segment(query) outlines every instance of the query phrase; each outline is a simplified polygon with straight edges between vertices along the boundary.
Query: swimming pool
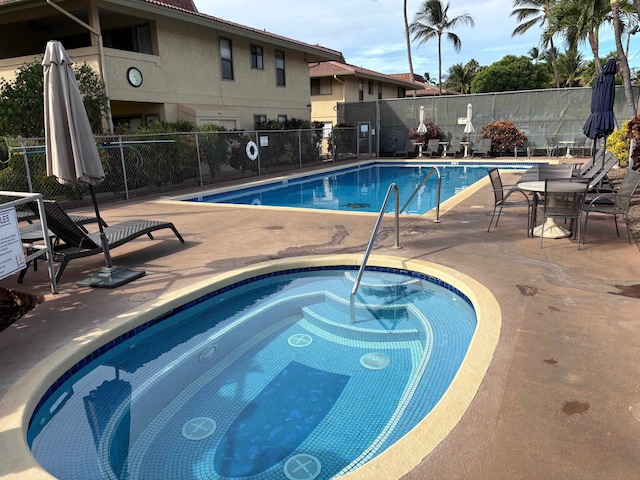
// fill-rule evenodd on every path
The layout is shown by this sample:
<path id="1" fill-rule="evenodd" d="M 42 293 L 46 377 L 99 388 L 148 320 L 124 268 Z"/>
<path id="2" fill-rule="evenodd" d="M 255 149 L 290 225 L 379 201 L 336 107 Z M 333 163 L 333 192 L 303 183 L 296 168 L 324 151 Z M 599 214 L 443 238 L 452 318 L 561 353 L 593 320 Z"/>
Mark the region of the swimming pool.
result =
<path id="1" fill-rule="evenodd" d="M 302 208 L 356 212 L 379 212 L 390 184 L 394 183 L 398 186 L 400 194 L 400 208 L 406 203 L 433 167 L 437 167 L 442 176 L 440 202 L 445 201 L 486 176 L 489 168 L 488 163 L 469 162 L 462 164 L 445 163 L 395 162 L 376 162 L 322 173 L 293 177 L 246 187 L 239 187 L 226 191 L 187 197 L 178 197 L 182 201 Z M 402 213 L 423 214 L 436 207 L 438 175 L 434 173 L 420 189 L 411 202 Z M 500 168 L 526 168 L 524 164 L 503 164 Z M 394 209 L 393 202 L 389 202 L 388 212 Z"/>
<path id="2" fill-rule="evenodd" d="M 432 347 L 426 348 L 429 343 L 425 336 L 421 338 L 419 333 L 417 338 L 409 338 L 416 335 L 415 332 L 410 332 L 411 326 L 416 319 L 410 320 L 404 307 L 401 314 L 399 309 L 391 309 L 383 313 L 379 312 L 374 323 L 380 328 L 366 328 L 364 332 L 358 331 L 354 338 L 350 338 L 348 342 L 366 342 L 366 346 L 355 347 L 350 344 L 350 348 L 357 352 L 350 355 L 344 354 L 343 345 L 338 342 L 330 340 L 337 335 L 336 330 L 343 330 L 337 325 L 330 323 L 321 327 L 316 326 L 315 329 L 309 326 L 302 327 L 299 320 L 292 323 L 289 319 L 284 323 L 290 323 L 290 325 L 277 326 L 279 320 L 274 323 L 267 329 L 264 328 L 265 320 L 272 317 L 275 311 L 287 311 L 289 307 L 283 308 L 282 298 L 276 302 L 278 307 L 263 307 L 260 314 L 257 317 L 253 316 L 251 321 L 245 320 L 245 327 L 249 325 L 248 330 L 253 343 L 247 346 L 245 341 L 235 340 L 245 347 L 233 347 L 234 350 L 244 348 L 247 352 L 252 351 L 260 345 L 264 341 L 259 336 L 271 337 L 270 343 L 275 338 L 280 338 L 283 344 L 286 339 L 286 350 L 290 353 L 285 353 L 282 346 L 276 348 L 278 355 L 269 354 L 269 347 L 261 354 L 255 355 L 248 355 L 252 360 L 248 362 L 251 367 L 249 372 L 242 375 L 248 377 L 253 377 L 258 378 L 257 385 L 250 391 L 248 382 L 238 380 L 228 381 L 223 388 L 219 389 L 213 402 L 214 398 L 210 396 L 204 396 L 210 400 L 209 402 L 203 402 L 201 396 L 183 393 L 190 390 L 199 391 L 205 386 L 199 387 L 193 387 L 197 382 L 192 377 L 200 378 L 207 375 L 211 372 L 212 377 L 230 379 L 233 374 L 229 371 L 222 371 L 215 373 L 211 371 L 218 369 L 220 359 L 223 354 L 223 349 L 227 348 L 228 340 L 236 337 L 234 335 L 223 341 L 214 340 L 201 342 L 197 348 L 191 348 L 181 343 L 181 338 L 184 336 L 190 337 L 193 332 L 187 334 L 184 326 L 174 331 L 173 320 L 161 322 L 158 326 L 162 325 L 166 337 L 170 336 L 178 341 L 176 346 L 171 349 L 171 351 L 161 355 L 166 360 L 171 364 L 175 364 L 180 363 L 181 358 L 191 366 L 185 373 L 184 369 L 179 376 L 177 382 L 183 386 L 179 388 L 178 398 L 182 395 L 183 399 L 173 400 L 164 406 L 167 396 L 173 398 L 173 394 L 159 390 L 149 378 L 156 378 L 156 373 L 149 373 L 154 371 L 159 375 L 168 375 L 169 373 L 164 369 L 158 366 L 152 367 L 159 359 L 153 351 L 152 347 L 145 342 L 144 338 L 135 340 L 135 346 L 132 348 L 131 344 L 123 343 L 116 346 L 111 345 L 109 352 L 110 357 L 105 364 L 106 366 L 100 367 L 99 377 L 92 386 L 82 383 L 89 380 L 73 383 L 73 393 L 69 390 L 68 385 L 63 386 L 68 379 L 59 384 L 60 390 L 56 393 L 51 395 L 41 410 L 51 413 L 52 411 L 56 412 L 56 416 L 68 406 L 74 402 L 78 403 L 83 418 L 92 415 L 95 420 L 93 428 L 89 425 L 85 425 L 80 429 L 78 425 L 74 424 L 73 432 L 66 436 L 64 443 L 69 444 L 75 443 L 73 439 L 84 434 L 84 441 L 79 442 L 84 446 L 85 451 L 81 454 L 69 455 L 54 455 L 56 461 L 60 461 L 61 458 L 71 459 L 78 458 L 88 458 L 84 455 L 89 454 L 98 459 L 98 464 L 110 468 L 121 468 L 120 473 L 125 472 L 133 478 L 137 476 L 132 474 L 131 469 L 156 468 L 160 468 L 155 461 L 149 462 L 147 467 L 144 466 L 145 462 L 141 460 L 123 462 L 123 453 L 116 449 L 105 449 L 105 444 L 110 443 L 100 439 L 104 438 L 117 439 L 116 444 L 122 442 L 136 445 L 135 449 L 142 458 L 149 455 L 157 460 L 173 455 L 178 457 L 182 457 L 184 452 L 181 447 L 178 448 L 174 447 L 163 451 L 160 447 L 163 442 L 159 439 L 168 438 L 182 437 L 182 442 L 188 444 L 190 448 L 197 449 L 205 449 L 205 453 L 201 453 L 198 457 L 200 461 L 191 464 L 191 468 L 212 468 L 213 465 L 217 465 L 216 468 L 224 468 L 224 456 L 221 456 L 218 460 L 214 453 L 205 454 L 210 445 L 205 442 L 213 440 L 217 442 L 224 443 L 225 432 L 234 431 L 234 419 L 243 418 L 243 412 L 252 405 L 248 398 L 257 398 L 269 392 L 283 388 L 287 391 L 292 390 L 292 386 L 286 383 L 286 372 L 295 372 L 296 376 L 301 377 L 309 377 L 311 382 L 308 391 L 314 391 L 319 398 L 320 403 L 324 399 L 330 404 L 331 416 L 335 413 L 353 417 L 359 413 L 366 412 L 373 412 L 378 408 L 377 403 L 389 408 L 387 402 L 376 402 L 369 406 L 364 403 L 358 405 L 357 408 L 351 407 L 343 407 L 337 406 L 344 395 L 343 393 L 335 393 L 341 390 L 345 391 L 350 388 L 353 390 L 355 385 L 362 385 L 362 380 L 358 380 L 359 377 L 370 377 L 378 380 L 373 384 L 382 385 L 393 385 L 393 383 L 378 383 L 382 378 L 393 379 L 400 376 L 403 380 L 402 384 L 404 387 L 391 388 L 391 386 L 381 389 L 385 391 L 372 391 L 370 386 L 367 392 L 373 397 L 383 395 L 390 395 L 393 399 L 392 404 L 396 410 L 400 404 L 408 410 L 411 406 L 411 400 L 407 400 L 414 397 L 406 397 L 407 402 L 397 399 L 402 397 L 403 393 L 408 389 L 414 388 L 417 393 L 421 387 L 408 379 L 416 369 L 410 365 L 416 365 L 420 363 L 418 359 L 422 357 L 419 351 L 425 352 L 431 348 L 428 364 L 435 361 L 437 351 L 443 343 L 451 346 L 455 343 L 452 340 L 454 336 L 453 332 L 442 337 L 434 336 L 434 341 Z M 344 461 L 342 451 L 347 452 L 352 441 L 343 441 L 336 444 L 338 448 L 337 452 L 326 451 L 319 442 L 313 433 L 308 435 L 304 441 L 315 452 L 319 449 L 324 453 L 319 455 L 328 463 L 323 463 L 323 475 L 328 474 L 335 474 L 338 467 L 335 466 L 336 462 Z M 400 425 L 402 423 L 402 419 L 396 416 L 383 415 L 382 417 L 387 428 L 386 439 L 382 440 L 380 436 L 380 426 L 377 427 L 377 433 L 371 433 L 377 441 L 372 441 L 372 437 L 365 434 L 362 441 L 366 444 L 376 446 L 371 450 L 379 451 L 384 448 L 385 442 L 393 444 L 397 440 L 401 440 L 403 436 Z M 299 309 L 300 305 L 308 306 L 307 297 L 311 294 L 305 290 L 310 282 L 308 278 L 291 282 L 287 280 L 286 284 L 279 283 L 276 285 L 271 285 L 268 289 L 277 290 L 281 293 L 286 293 L 287 305 L 292 301 L 297 306 L 294 310 Z M 328 364 L 317 363 L 327 356 L 322 355 L 320 359 L 308 360 L 307 356 L 310 348 L 320 347 L 324 343 L 331 344 L 331 348 L 337 349 L 334 355 L 329 355 L 328 358 L 337 360 Z M 38 431 L 43 428 L 48 430 L 55 420 L 49 419 L 46 413 L 44 417 L 33 417 L 30 439 L 32 440 L 39 435 Z M 195 431 L 206 425 L 212 418 L 218 425 L 216 432 L 203 439 L 187 439 L 188 435 L 193 435 Z M 125 398 L 129 396 L 136 398 L 136 402 L 131 402 L 129 409 L 118 407 L 100 407 L 101 403 L 100 398 L 104 395 L 111 398 L 115 404 L 121 405 L 122 401 L 118 402 L 117 398 Z M 203 411 L 208 404 L 210 409 L 212 403 L 221 408 L 224 406 L 225 411 L 234 411 L 234 415 L 229 415 L 229 418 L 213 418 L 215 415 Z M 415 278 L 413 277 L 408 283 L 394 281 L 393 283 L 405 293 L 413 296 L 416 292 L 412 290 L 415 288 Z M 328 395 L 321 395 L 317 392 L 318 388 L 314 388 L 313 380 L 315 382 L 320 374 L 326 376 L 323 380 L 324 384 L 328 385 L 332 385 L 331 389 L 327 388 Z M 175 402 L 182 402 L 186 405 L 189 404 L 200 405 L 193 414 L 180 417 L 176 412 L 183 412 L 182 406 L 178 406 Z M 263 366 L 268 359 L 276 358 L 280 365 L 270 374 L 265 374 Z M 143 430 L 149 430 L 154 434 L 150 436 L 154 439 L 145 445 L 136 439 Z M 304 334 L 311 336 L 312 342 L 305 347 L 294 347 L 289 342 L 292 336 L 294 343 L 300 342 L 305 343 Z M 328 428 L 327 422 L 319 418 L 317 423 L 310 422 L 314 425 L 312 432 L 320 431 Z M 264 292 L 264 288 L 260 288 L 250 293 L 244 290 L 243 297 L 249 295 L 253 298 L 263 297 Z M 132 385 L 142 381 L 146 381 L 149 385 L 146 390 L 142 387 L 142 394 L 140 384 L 133 386 L 131 392 L 123 383 L 128 383 Z M 153 402 L 161 402 L 163 414 L 149 413 L 154 410 L 152 407 Z M 317 316 L 323 316 L 322 309 L 314 313 L 302 322 L 312 323 Z M 433 399 L 429 400 L 424 397 L 430 397 L 430 393 L 425 395 L 425 391 L 421 393 L 414 395 L 415 399 L 420 398 L 420 400 L 425 402 L 434 401 Z M 277 438 L 281 437 L 285 439 L 290 437 L 290 432 L 282 431 L 276 431 L 273 435 Z M 187 321 L 186 330 L 192 330 L 196 328 L 195 319 L 191 321 Z M 282 462 L 286 463 L 283 458 L 278 466 L 280 477 L 252 477 L 255 478 L 281 478 L 282 474 Z M 236 315 L 236 320 L 247 314 L 244 308 L 236 312 L 231 316 Z M 140 414 L 152 417 L 151 421 L 141 420 L 139 416 Z M 421 442 L 421 446 L 425 443 L 429 443 L 428 439 L 429 435 L 423 435 Z M 300 415 L 294 413 L 293 417 L 306 418 L 305 412 L 300 411 Z M 221 304 L 215 305 L 214 312 L 221 312 L 222 309 Z M 225 287 L 222 293 L 225 296 L 229 296 L 231 291 Z M 415 348 L 399 346 L 405 343 L 416 345 Z M 466 389 L 469 385 L 468 378 L 462 378 Z M 345 429 L 341 427 L 340 431 L 339 440 L 345 433 Z M 474 298 L 474 305 L 478 304 L 475 294 L 471 294 L 471 298 Z M 188 310 L 182 310 L 178 316 L 184 316 Z M 94 478 L 85 472 L 82 478 Z M 478 334 L 482 336 L 479 328 L 474 335 L 474 340 Z M 387 343 L 386 338 L 390 335 L 394 339 Z M 246 285 L 257 286 L 256 282 L 252 281 Z M 135 380 L 136 375 L 148 380 Z M 100 416 L 100 412 L 109 412 L 105 417 Z M 230 475 L 239 473 L 232 470 L 226 473 Z M 78 365 L 85 369 L 83 365 L 88 362 L 79 362 Z M 368 363 L 371 368 L 366 368 L 361 362 Z M 384 356 L 388 357 L 389 363 L 385 365 Z M 180 474 L 176 473 L 175 478 L 185 478 Z M 317 413 L 321 417 L 323 413 L 322 407 Z M 471 346 L 467 355 L 468 356 L 472 353 L 473 349 Z M 255 405 L 250 408 L 260 409 L 260 405 Z M 355 366 L 357 367 L 356 371 L 347 371 Z M 330 401 L 326 399 L 337 397 L 339 399 Z M 261 407 L 266 411 L 274 410 L 266 407 Z M 374 297 L 379 298 L 379 292 L 375 292 Z M 83 429 L 85 433 L 73 433 Z M 366 323 L 371 327 L 371 318 Z M 459 353 L 457 362 L 462 361 Z M 237 277 L 235 280 L 231 285 L 237 284 Z M 129 353 L 133 352 L 133 359 L 131 359 Z M 151 399 L 147 402 L 143 401 L 143 398 Z M 192 420 L 196 421 L 192 425 L 188 422 Z M 248 279 L 254 277 L 246 277 L 241 283 Z M 255 324 L 252 328 L 247 322 Z M 100 393 L 95 392 L 91 394 L 94 390 L 100 390 Z M 393 423 L 393 429 L 387 426 Z M 272 434 L 275 430 L 270 430 L 268 434 Z M 107 420 L 107 418 L 111 419 L 113 417 L 118 420 Z M 226 443 L 238 443 L 235 441 L 230 441 Z M 277 388 L 276 384 L 284 385 Z M 108 390 L 109 394 L 101 393 Z M 391 261 L 383 263 L 393 263 L 396 261 Z M 454 283 L 460 283 L 458 278 Z M 463 303 L 469 305 L 466 299 Z M 386 341 L 381 341 L 380 335 Z M 420 277 L 419 282 L 425 281 Z M 123 359 L 123 352 L 127 353 Z M 167 412 L 174 412 L 167 416 Z M 285 278 L 279 275 L 280 280 Z M 273 331 L 265 332 L 270 329 L 274 329 Z M 209 384 L 206 380 L 203 385 Z M 201 415 L 195 413 L 197 412 L 204 413 Z M 481 314 L 478 318 L 480 324 Z M 300 331 L 295 331 L 295 329 L 303 329 Z M 331 283 L 336 283 L 334 278 Z M 407 265 L 403 261 L 401 265 Z M 376 279 L 375 284 L 380 283 Z M 463 299 L 467 295 L 463 293 Z M 411 388 L 405 385 L 413 385 Z M 457 396 L 457 402 L 461 398 Z M 187 437 L 185 434 L 185 428 L 187 431 Z M 206 449 L 203 445 L 209 445 Z M 389 418 L 395 419 L 390 422 Z M 329 478 L 324 476 L 318 478 Z M 376 368 L 381 366 L 386 368 Z M 185 383 L 189 387 L 184 387 Z M 369 414 L 365 418 L 369 419 Z M 344 425 L 341 421 L 339 425 Z M 122 427 L 127 424 L 127 428 Z M 271 467 L 266 470 L 271 471 Z M 249 274 L 255 274 L 255 271 Z M 368 357 L 367 354 L 373 354 Z M 235 387 L 229 387 L 230 384 Z M 199 473 L 203 470 L 197 470 Z M 231 323 L 235 323 L 234 319 Z M 260 325 L 259 329 L 256 325 Z M 364 338 L 360 337 L 364 334 Z M 230 352 L 226 352 L 227 356 Z M 356 390 L 360 390 L 359 386 Z M 442 391 L 441 393 L 436 395 L 442 395 Z M 441 421 L 438 425 L 442 425 Z M 344 281 L 344 278 L 339 281 Z M 428 323 L 431 324 L 431 319 Z M 433 430 L 438 430 L 439 427 Z M 174 332 L 170 334 L 167 332 Z M 38 442 L 37 439 L 34 444 Z"/>

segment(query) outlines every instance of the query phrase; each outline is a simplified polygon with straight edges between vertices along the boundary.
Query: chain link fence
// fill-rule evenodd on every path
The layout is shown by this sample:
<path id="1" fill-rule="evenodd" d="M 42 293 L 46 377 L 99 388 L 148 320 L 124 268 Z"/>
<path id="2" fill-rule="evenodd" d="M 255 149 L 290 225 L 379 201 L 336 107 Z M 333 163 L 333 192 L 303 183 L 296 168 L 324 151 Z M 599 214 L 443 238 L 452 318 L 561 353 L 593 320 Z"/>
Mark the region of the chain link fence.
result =
<path id="1" fill-rule="evenodd" d="M 305 130 L 286 130 L 178 133 L 96 137 L 96 142 L 105 172 L 105 179 L 95 188 L 100 201 L 127 199 L 187 188 L 209 185 L 232 180 L 251 179 L 263 175 L 300 169 L 322 163 L 328 159 L 347 158 L 346 151 L 356 151 L 347 140 L 340 142 L 341 156 L 322 155 L 323 129 Z M 22 138 L 18 139 L 0 139 L 0 190 L 41 193 L 45 199 L 53 199 L 70 207 L 91 204 L 88 188 L 82 186 L 62 185 L 53 178 L 47 177 L 44 138 Z M 352 135 L 343 134 L 344 139 L 355 138 L 355 128 Z"/>

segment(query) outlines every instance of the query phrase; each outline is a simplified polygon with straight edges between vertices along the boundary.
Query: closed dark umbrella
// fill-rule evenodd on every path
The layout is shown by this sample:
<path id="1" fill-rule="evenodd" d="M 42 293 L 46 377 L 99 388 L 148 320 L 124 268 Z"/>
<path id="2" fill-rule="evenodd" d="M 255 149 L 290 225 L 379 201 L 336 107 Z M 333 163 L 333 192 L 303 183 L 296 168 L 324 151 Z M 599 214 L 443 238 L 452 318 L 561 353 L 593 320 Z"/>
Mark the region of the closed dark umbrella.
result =
<path id="1" fill-rule="evenodd" d="M 72 62 L 61 43 L 57 41 L 48 41 L 43 59 L 44 81 L 44 113 L 47 174 L 56 178 L 59 183 L 75 185 L 88 185 L 93 203 L 100 230 L 100 236 L 106 263 L 106 268 L 87 281 L 79 284 L 112 288 L 140 277 L 146 273 L 112 266 L 107 240 L 102 224 L 94 187 L 102 181 L 105 176 L 88 118 L 72 67 Z"/>
<path id="2" fill-rule="evenodd" d="M 613 111 L 615 95 L 615 75 L 618 70 L 617 64 L 615 58 L 610 58 L 605 65 L 601 73 L 597 76 L 592 89 L 591 113 L 584 125 L 583 132 L 586 136 L 594 140 L 604 137 L 606 146 L 606 138 L 615 128 L 615 116 Z M 604 165 L 604 150 L 603 152 L 603 167 Z"/>

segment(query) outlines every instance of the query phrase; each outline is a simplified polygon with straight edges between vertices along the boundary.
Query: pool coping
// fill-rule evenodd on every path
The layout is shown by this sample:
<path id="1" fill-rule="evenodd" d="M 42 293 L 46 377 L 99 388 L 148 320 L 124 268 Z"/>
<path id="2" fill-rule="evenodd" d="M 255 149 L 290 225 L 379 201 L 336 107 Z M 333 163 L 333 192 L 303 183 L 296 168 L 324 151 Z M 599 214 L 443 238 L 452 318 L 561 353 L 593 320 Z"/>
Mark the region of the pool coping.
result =
<path id="1" fill-rule="evenodd" d="M 10 388 L 0 403 L 0 449 L 4 457 L 0 467 L 0 479 L 18 478 L 49 479 L 55 478 L 43 469 L 33 456 L 26 442 L 28 423 L 40 399 L 51 385 L 71 367 L 98 348 L 128 331 L 157 317 L 159 313 L 196 299 L 211 291 L 249 278 L 279 270 L 336 265 L 360 265 L 363 255 L 326 255 L 314 257 L 295 257 L 265 262 L 214 276 L 210 279 L 159 297 L 113 319 L 105 326 L 78 337 L 34 366 Z M 444 395 L 431 412 L 395 444 L 361 467 L 341 477 L 348 480 L 378 478 L 398 478 L 408 473 L 445 438 L 460 420 L 473 400 L 491 362 L 500 334 L 502 319 L 498 302 L 485 286 L 458 271 L 434 263 L 397 256 L 371 255 L 367 265 L 410 270 L 436 277 L 458 289 L 470 299 L 476 310 L 478 324 L 461 367 Z"/>

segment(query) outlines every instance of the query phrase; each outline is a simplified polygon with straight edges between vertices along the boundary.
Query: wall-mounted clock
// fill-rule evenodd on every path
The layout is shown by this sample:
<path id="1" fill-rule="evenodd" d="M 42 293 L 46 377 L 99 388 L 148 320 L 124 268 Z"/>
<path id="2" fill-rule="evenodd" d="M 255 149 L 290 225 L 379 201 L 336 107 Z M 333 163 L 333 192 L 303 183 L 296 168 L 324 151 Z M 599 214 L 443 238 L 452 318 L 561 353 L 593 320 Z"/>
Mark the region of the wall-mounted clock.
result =
<path id="1" fill-rule="evenodd" d="M 130 67 L 127 71 L 127 79 L 130 84 L 134 87 L 140 87 L 143 81 L 143 77 L 141 72 L 138 68 L 134 67 Z"/>

